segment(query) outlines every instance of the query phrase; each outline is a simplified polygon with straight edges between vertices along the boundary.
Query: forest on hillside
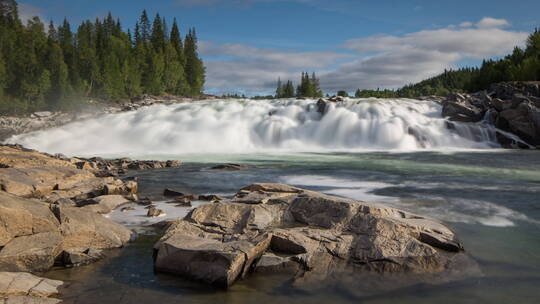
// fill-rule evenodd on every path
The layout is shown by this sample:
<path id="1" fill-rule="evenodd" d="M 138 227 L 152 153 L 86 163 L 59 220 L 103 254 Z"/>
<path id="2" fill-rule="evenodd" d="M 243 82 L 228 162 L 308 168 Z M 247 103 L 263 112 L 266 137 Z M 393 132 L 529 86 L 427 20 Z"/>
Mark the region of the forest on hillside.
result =
<path id="1" fill-rule="evenodd" d="M 175 18 L 169 30 L 168 22 L 158 14 L 151 21 L 146 11 L 143 11 L 133 31 L 123 29 L 120 20 L 113 17 L 110 13 L 103 19 L 89 20 L 82 22 L 74 32 L 70 23 L 66 18 L 61 25 L 55 25 L 52 21 L 46 26 L 38 17 L 34 17 L 23 24 L 18 13 L 18 6 L 16 0 L 0 0 L 0 114 L 19 114 L 41 110 L 66 110 L 77 107 L 80 102 L 90 99 L 115 100 L 140 96 L 144 94 L 160 95 L 165 94 L 188 96 L 202 95 L 205 81 L 205 68 L 198 54 L 196 32 L 194 28 L 190 28 L 183 39 Z"/>
<path id="2" fill-rule="evenodd" d="M 412 97 L 433 95 L 444 96 L 454 92 L 475 92 L 488 89 L 491 84 L 495 83 L 511 81 L 540 81 L 540 30 L 537 29 L 528 37 L 525 49 L 516 47 L 511 54 L 499 60 L 484 60 L 480 67 L 468 68 L 446 71 L 439 75 L 421 82 L 403 87 L 396 92 L 398 97 Z"/>

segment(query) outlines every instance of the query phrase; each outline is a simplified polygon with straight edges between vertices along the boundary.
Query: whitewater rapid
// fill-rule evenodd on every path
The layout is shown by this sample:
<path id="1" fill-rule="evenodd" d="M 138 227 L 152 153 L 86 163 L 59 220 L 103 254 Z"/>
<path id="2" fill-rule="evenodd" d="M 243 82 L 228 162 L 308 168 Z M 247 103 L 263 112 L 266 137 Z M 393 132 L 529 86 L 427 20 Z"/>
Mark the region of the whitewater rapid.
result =
<path id="1" fill-rule="evenodd" d="M 349 99 L 343 102 L 329 104 L 323 114 L 317 111 L 316 100 L 217 100 L 145 107 L 135 111 L 103 115 L 99 117 L 71 123 L 57 128 L 39 131 L 12 137 L 6 142 L 22 144 L 27 147 L 50 153 L 63 153 L 67 155 L 173 155 L 199 153 L 320 152 L 385 150 L 383 151 L 404 151 L 460 149 L 485 149 L 498 147 L 495 130 L 488 125 L 452 123 L 453 127 L 448 128 L 448 122 L 441 117 L 441 106 L 435 102 L 403 99 Z"/>

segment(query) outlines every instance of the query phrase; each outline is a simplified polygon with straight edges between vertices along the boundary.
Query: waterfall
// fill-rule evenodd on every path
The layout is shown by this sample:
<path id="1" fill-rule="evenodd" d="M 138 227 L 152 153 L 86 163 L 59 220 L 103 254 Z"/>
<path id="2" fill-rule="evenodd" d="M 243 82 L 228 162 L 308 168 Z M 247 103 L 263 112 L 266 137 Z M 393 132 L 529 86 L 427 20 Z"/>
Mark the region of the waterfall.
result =
<path id="1" fill-rule="evenodd" d="M 485 149 L 498 147 L 495 129 L 487 124 L 473 124 L 451 123 L 441 117 L 441 106 L 436 102 L 404 99 L 348 99 L 342 102 L 330 103 L 323 113 L 319 112 L 315 100 L 218 100 L 151 106 L 134 111 L 102 115 L 96 118 L 75 122 L 56 128 L 14 136 L 7 141 L 50 153 L 64 153 L 70 155 L 139 155 L 160 154 L 217 153 L 300 152 L 360 151 L 368 150 L 401 151 L 462 149 Z"/>

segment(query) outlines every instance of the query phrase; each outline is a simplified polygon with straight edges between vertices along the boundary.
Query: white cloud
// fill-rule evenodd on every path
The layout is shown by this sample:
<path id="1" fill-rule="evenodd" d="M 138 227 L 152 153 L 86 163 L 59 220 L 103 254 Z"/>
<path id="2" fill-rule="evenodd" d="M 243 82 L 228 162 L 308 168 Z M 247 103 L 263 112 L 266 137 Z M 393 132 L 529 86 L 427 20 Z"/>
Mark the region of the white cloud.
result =
<path id="1" fill-rule="evenodd" d="M 485 17 L 475 25 L 479 28 L 501 28 L 509 26 L 510 24 L 507 20 L 503 19 L 498 19 L 489 17 Z"/>
<path id="2" fill-rule="evenodd" d="M 36 16 L 43 20 L 44 19 L 43 10 L 40 8 L 29 4 L 23 3 L 18 3 L 18 6 L 19 16 L 22 22 L 25 23 L 33 17 Z"/>
<path id="3" fill-rule="evenodd" d="M 355 50 L 361 55 L 370 54 L 361 60 L 340 67 L 337 71 L 328 74 L 320 80 L 327 85 L 329 89 L 346 89 L 351 90 L 355 87 L 368 88 L 384 87 L 395 88 L 431 77 L 449 68 L 454 68 L 458 62 L 467 59 L 480 59 L 506 55 L 512 51 L 515 46 L 522 46 L 528 35 L 527 33 L 504 30 L 500 28 L 510 23 L 502 19 L 484 18 L 474 26 L 471 22 L 460 23 L 460 28 L 450 27 L 434 30 L 425 30 L 401 36 L 381 35 L 349 40 L 345 42 L 344 47 Z"/>
<path id="4" fill-rule="evenodd" d="M 207 68 L 207 88 L 220 92 L 231 92 L 238 88 L 253 92 L 268 92 L 274 89 L 277 78 L 288 79 L 295 79 L 299 77 L 300 71 L 305 71 L 323 70 L 328 66 L 332 65 L 341 60 L 352 56 L 333 52 L 296 52 L 254 47 L 242 44 L 226 44 L 218 45 L 207 42 L 200 42 L 200 53 L 206 57 L 205 63 Z"/>
<path id="5" fill-rule="evenodd" d="M 485 18 L 477 23 L 465 22 L 456 27 L 419 31 L 401 36 L 387 35 L 380 35 L 348 40 L 341 47 L 357 55 L 345 54 L 339 50 L 332 52 L 297 52 L 258 48 L 242 44 L 232 44 L 214 45 L 210 43 L 202 43 L 201 52 L 206 56 L 210 56 L 206 61 L 208 69 L 208 83 L 206 87 L 230 91 L 240 87 L 253 92 L 266 92 L 274 89 L 276 77 L 298 79 L 300 71 L 314 71 L 319 74 L 324 91 L 333 92 L 340 89 L 352 91 L 358 88 L 372 89 L 377 88 L 397 88 L 407 84 L 417 82 L 440 73 L 445 69 L 454 68 L 461 61 L 496 57 L 510 53 L 515 46 L 523 46 L 528 33 L 502 29 L 510 23 L 504 19 Z"/>

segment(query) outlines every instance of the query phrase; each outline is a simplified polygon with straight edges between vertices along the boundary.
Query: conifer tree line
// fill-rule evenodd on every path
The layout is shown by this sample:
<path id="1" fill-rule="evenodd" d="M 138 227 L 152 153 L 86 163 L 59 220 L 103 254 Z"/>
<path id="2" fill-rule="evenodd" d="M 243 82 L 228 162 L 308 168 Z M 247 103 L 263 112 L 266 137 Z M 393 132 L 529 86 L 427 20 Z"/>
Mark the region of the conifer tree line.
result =
<path id="1" fill-rule="evenodd" d="M 500 82 L 515 81 L 540 81 L 540 29 L 536 29 L 527 39 L 525 49 L 516 47 L 511 54 L 499 60 L 484 60 L 482 64 L 479 68 L 464 68 L 456 70 L 446 71 L 440 75 L 426 80 L 416 84 L 406 86 L 396 92 L 399 97 L 412 97 L 434 95 L 438 95 L 443 96 L 453 92 L 475 92 L 488 89 L 491 84 Z"/>
<path id="2" fill-rule="evenodd" d="M 197 36 L 194 28 L 189 30 L 183 39 L 176 18 L 170 26 L 158 13 L 151 21 L 146 11 L 142 13 L 133 31 L 123 30 L 119 19 L 114 19 L 110 12 L 106 18 L 82 22 L 74 32 L 66 18 L 61 25 L 56 25 L 51 21 L 47 26 L 37 17 L 32 17 L 25 26 L 19 18 L 16 0 L 0 0 L 0 114 L 19 114 L 31 111 L 44 110 L 61 110 L 73 108 L 82 100 L 89 98 L 112 100 L 136 97 L 145 94 L 159 95 L 164 94 L 194 96 L 202 94 L 205 81 L 205 69 L 197 50 Z"/>
<path id="3" fill-rule="evenodd" d="M 313 72 L 311 76 L 306 72 L 302 72 L 301 76 L 300 83 L 295 89 L 293 82 L 289 80 L 283 83 L 280 78 L 278 79 L 276 93 L 276 98 L 308 97 L 323 97 L 323 93 L 320 87 L 320 81 Z"/>

